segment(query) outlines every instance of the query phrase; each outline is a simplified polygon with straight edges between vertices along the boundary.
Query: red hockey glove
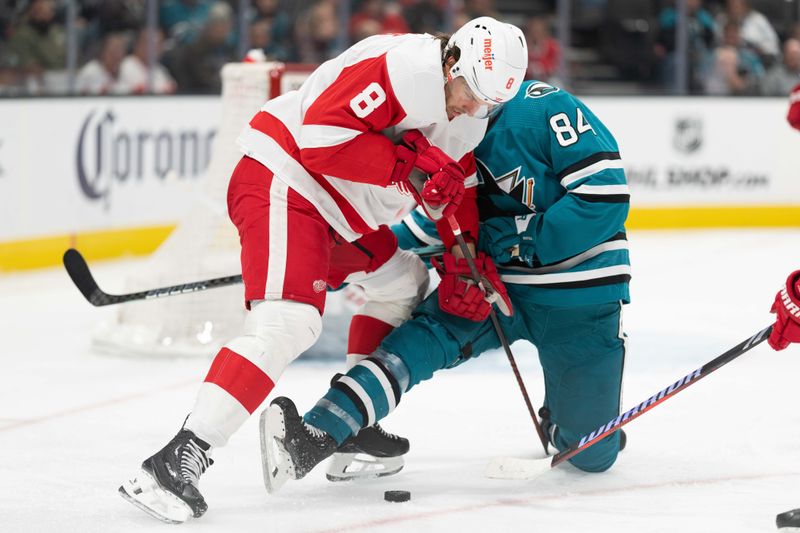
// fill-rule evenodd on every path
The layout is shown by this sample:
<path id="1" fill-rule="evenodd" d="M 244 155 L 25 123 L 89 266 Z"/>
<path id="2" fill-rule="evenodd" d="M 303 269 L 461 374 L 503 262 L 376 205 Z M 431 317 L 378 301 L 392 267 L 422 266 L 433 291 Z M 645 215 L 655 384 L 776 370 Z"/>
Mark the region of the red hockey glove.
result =
<path id="1" fill-rule="evenodd" d="M 791 343 L 800 343 L 800 269 L 789 276 L 784 287 L 778 292 L 770 312 L 777 314 L 777 318 L 768 341 L 771 347 L 776 350 L 781 350 L 785 348 Z"/>
<path id="2" fill-rule="evenodd" d="M 441 279 L 438 289 L 439 304 L 441 309 L 451 314 L 475 321 L 484 321 L 489 315 L 491 303 L 497 303 L 499 309 L 507 316 L 513 315 L 513 310 L 508 294 L 501 280 L 491 259 L 483 253 L 479 253 L 475 259 L 475 265 L 482 278 L 482 282 L 487 292 L 483 292 L 473 281 L 467 261 L 463 258 L 457 258 L 450 253 L 444 253 L 441 262 L 434 258 L 430 260 L 437 270 Z"/>
<path id="3" fill-rule="evenodd" d="M 792 91 L 790 95 L 790 104 L 787 116 L 787 120 L 792 127 L 800 131 L 800 85 L 797 85 Z"/>
<path id="4" fill-rule="evenodd" d="M 433 221 L 453 214 L 461 203 L 464 193 L 465 174 L 460 165 L 441 150 L 433 145 L 417 130 L 410 130 L 403 135 L 402 144 L 397 146 L 396 153 L 398 161 L 390 181 L 408 189 Z M 423 180 L 411 173 L 413 166 L 429 176 Z"/>

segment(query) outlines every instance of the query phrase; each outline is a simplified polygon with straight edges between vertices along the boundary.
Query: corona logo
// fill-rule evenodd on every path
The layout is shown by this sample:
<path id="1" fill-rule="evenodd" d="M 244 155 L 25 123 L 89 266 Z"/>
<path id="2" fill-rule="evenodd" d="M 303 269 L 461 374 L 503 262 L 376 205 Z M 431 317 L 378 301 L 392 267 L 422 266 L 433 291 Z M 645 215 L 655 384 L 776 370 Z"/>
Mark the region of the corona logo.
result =
<path id="1" fill-rule="evenodd" d="M 193 178 L 199 176 L 208 165 L 212 142 L 216 132 L 191 129 L 180 130 L 166 129 L 154 131 L 128 128 L 112 109 L 102 110 L 93 110 L 86 116 L 80 130 L 75 151 L 75 161 L 78 183 L 85 197 L 91 201 L 102 201 L 105 207 L 109 207 L 112 190 L 133 187 L 146 180 L 166 181 L 167 177 L 172 175 L 183 178 Z"/>
<path id="2" fill-rule="evenodd" d="M 482 58 L 484 65 L 484 70 L 493 70 L 493 64 L 494 56 L 492 50 L 492 40 L 487 38 L 488 39 L 484 39 L 484 45 Z"/>

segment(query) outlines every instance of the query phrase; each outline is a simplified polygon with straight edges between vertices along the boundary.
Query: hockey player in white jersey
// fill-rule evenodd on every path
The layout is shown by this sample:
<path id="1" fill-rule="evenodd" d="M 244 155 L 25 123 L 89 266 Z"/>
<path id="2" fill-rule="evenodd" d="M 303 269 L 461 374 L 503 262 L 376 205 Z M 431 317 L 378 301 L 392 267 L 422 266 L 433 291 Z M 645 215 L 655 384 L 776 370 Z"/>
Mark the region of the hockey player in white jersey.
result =
<path id="1" fill-rule="evenodd" d="M 238 139 L 244 157 L 233 172 L 228 191 L 228 213 L 239 231 L 247 316 L 242 335 L 227 342 L 217 354 L 180 432 L 161 450 L 143 462 L 141 470 L 119 488 L 121 495 L 144 511 L 164 521 L 178 523 L 203 514 L 208 508 L 198 488 L 200 475 L 212 464 L 211 449 L 221 447 L 266 398 L 288 364 L 314 343 L 320 332 L 326 289 L 347 282 L 363 286 L 368 300 L 352 321 L 348 343 L 348 368 L 373 351 L 387 333 L 407 319 L 428 286 L 427 271 L 417 256 L 397 248 L 397 240 L 387 227 L 416 202 L 433 211 L 456 217 L 467 239 L 477 239 L 477 208 L 474 200 L 475 164 L 472 152 L 485 133 L 488 114 L 517 94 L 527 64 L 527 47 L 520 29 L 484 16 L 466 24 L 451 38 L 422 35 L 390 35 L 367 38 L 321 66 L 299 88 L 266 103 Z M 454 237 L 446 222 L 438 229 L 445 244 L 453 245 Z M 375 439 L 396 440 L 378 428 L 367 428 Z M 356 434 L 350 449 L 369 448 Z M 456 315 L 469 312 L 455 304 L 446 310 Z M 452 290 L 479 291 L 477 287 L 464 284 Z"/>

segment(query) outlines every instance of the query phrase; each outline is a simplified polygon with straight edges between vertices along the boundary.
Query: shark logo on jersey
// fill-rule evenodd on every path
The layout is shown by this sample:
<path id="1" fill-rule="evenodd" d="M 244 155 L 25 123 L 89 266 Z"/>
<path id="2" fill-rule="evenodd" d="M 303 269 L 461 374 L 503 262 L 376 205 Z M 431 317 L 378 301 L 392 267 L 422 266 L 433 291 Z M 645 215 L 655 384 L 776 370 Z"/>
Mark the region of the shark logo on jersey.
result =
<path id="1" fill-rule="evenodd" d="M 495 177 L 489 168 L 480 159 L 476 158 L 476 165 L 478 169 L 478 178 L 480 183 L 484 182 L 486 178 L 490 179 L 504 192 L 524 205 L 535 213 L 536 211 L 533 201 L 533 195 L 535 184 L 535 178 L 531 177 L 527 178 L 522 174 L 522 167 L 518 166 L 512 170 Z"/>
<path id="2" fill-rule="evenodd" d="M 526 90 L 525 98 L 540 98 L 545 96 L 559 91 L 560 89 L 543 82 L 532 82 Z"/>
<path id="3" fill-rule="evenodd" d="M 512 190 L 516 189 L 520 184 L 524 182 L 525 178 L 521 176 L 521 166 L 519 166 L 514 169 L 499 176 L 494 178 L 495 183 L 505 192 L 510 194 Z"/>

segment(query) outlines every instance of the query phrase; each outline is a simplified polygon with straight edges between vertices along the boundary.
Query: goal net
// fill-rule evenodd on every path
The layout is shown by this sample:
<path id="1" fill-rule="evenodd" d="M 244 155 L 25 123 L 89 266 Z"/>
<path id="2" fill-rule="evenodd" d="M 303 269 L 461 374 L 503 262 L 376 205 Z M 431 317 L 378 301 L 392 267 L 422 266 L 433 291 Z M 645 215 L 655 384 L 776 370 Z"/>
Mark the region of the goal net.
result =
<path id="1" fill-rule="evenodd" d="M 307 77 L 312 67 L 269 63 L 230 63 L 222 69 L 222 121 L 214 141 L 211 159 L 204 181 L 187 216 L 148 260 L 126 282 L 126 291 L 135 291 L 240 273 L 238 233 L 227 216 L 226 195 L 230 174 L 241 156 L 234 139 L 266 100 L 299 86 Z M 116 355 L 149 356 L 163 357 L 212 356 L 224 342 L 240 334 L 244 319 L 243 284 L 160 299 L 127 303 L 119 306 L 114 320 L 100 325 L 93 335 L 92 343 L 95 350 Z M 358 298 L 355 292 L 339 291 L 328 295 L 322 336 L 306 356 L 344 356 L 348 321 L 356 304 L 348 303 L 348 298 Z"/>

